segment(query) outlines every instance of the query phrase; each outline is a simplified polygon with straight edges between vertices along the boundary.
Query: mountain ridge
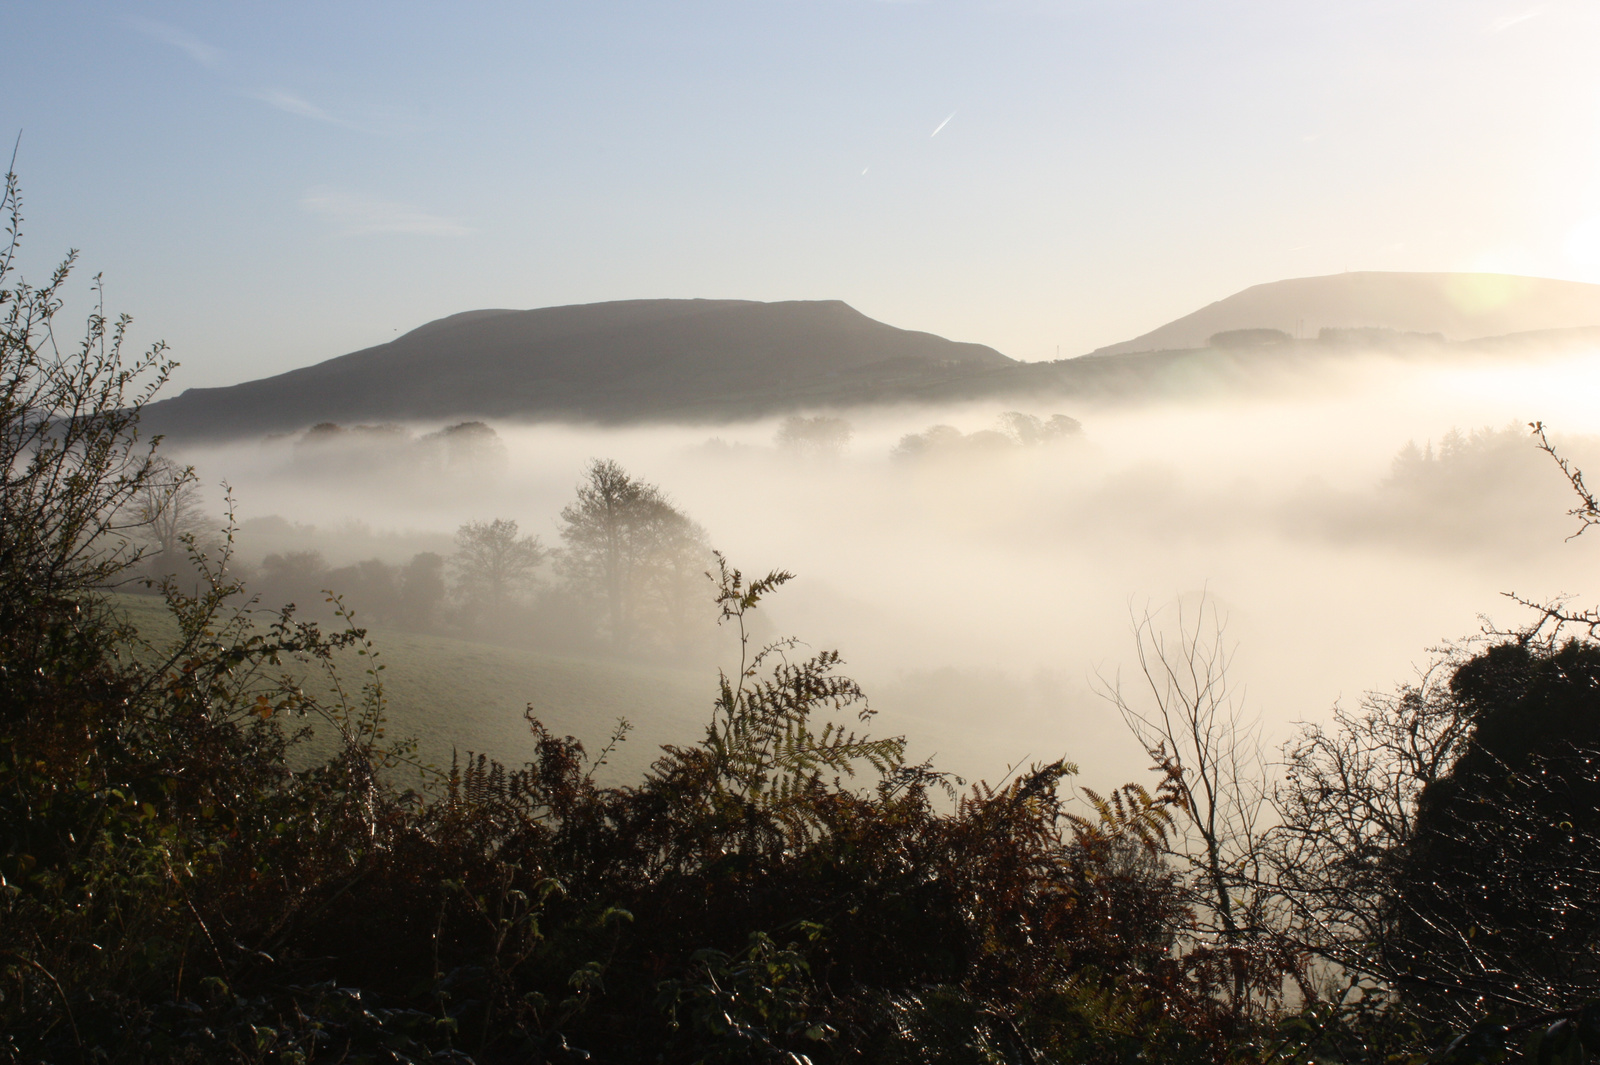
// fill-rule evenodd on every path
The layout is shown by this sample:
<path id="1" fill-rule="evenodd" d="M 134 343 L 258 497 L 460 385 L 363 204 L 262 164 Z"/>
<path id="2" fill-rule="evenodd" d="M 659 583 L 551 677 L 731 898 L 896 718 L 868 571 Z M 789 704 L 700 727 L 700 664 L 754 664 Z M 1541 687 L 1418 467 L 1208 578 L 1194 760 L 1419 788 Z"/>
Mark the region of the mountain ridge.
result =
<path id="1" fill-rule="evenodd" d="M 855 395 L 893 396 L 918 386 L 1016 363 L 992 348 L 891 326 L 868 318 L 841 301 L 633 300 L 517 311 L 492 309 L 468 311 L 424 324 L 394 340 L 273 376 L 230 386 L 192 389 L 146 408 L 146 422 L 157 432 L 196 437 L 291 431 L 324 420 L 406 421 L 462 417 L 543 418 L 612 422 L 672 418 L 725 419 L 773 413 L 803 403 L 850 402 Z"/>
<path id="2" fill-rule="evenodd" d="M 429 321 L 390 341 L 269 377 L 225 387 L 193 389 L 145 408 L 146 427 L 177 438 L 212 439 L 298 431 L 319 422 L 436 422 L 476 419 L 599 423 L 724 422 L 803 411 L 885 404 L 1182 394 L 1185 389 L 1248 388 L 1251 381 L 1282 380 L 1283 371 L 1365 347 L 1408 358 L 1517 357 L 1537 351 L 1600 346 L 1600 285 L 1510 275 L 1360 272 L 1257 284 L 1125 342 L 1057 362 L 1020 363 L 992 348 L 880 323 L 838 300 L 764 302 L 721 299 L 629 300 L 522 310 L 488 307 Z M 1241 349 L 1219 333 L 1251 340 Z"/>

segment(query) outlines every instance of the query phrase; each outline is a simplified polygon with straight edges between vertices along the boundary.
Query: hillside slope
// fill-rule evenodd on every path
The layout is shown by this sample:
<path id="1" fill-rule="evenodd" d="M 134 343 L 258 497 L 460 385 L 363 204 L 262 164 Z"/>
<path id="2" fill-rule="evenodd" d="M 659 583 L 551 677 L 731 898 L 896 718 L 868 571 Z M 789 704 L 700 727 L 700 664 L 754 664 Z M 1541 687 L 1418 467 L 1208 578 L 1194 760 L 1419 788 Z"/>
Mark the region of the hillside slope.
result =
<path id="1" fill-rule="evenodd" d="M 1322 328 L 1348 329 L 1374 327 L 1406 332 L 1442 334 L 1445 340 L 1462 341 L 1526 332 L 1600 326 L 1600 285 L 1502 274 L 1359 272 L 1291 279 L 1253 286 L 1130 340 L 1096 349 L 1096 356 L 1203 348 L 1212 335 L 1230 330 L 1259 328 L 1278 329 L 1293 336 L 1315 338 Z"/>
<path id="2" fill-rule="evenodd" d="M 535 757 L 535 743 L 523 715 L 527 706 L 555 735 L 575 735 L 592 752 L 599 752 L 621 717 L 633 724 L 635 730 L 609 760 L 608 779 L 635 781 L 658 755 L 661 744 L 696 742 L 702 733 L 715 695 L 715 673 L 544 652 L 393 630 L 370 631 L 384 669 L 388 735 L 416 739 L 419 760 L 447 768 L 454 754 L 482 753 L 515 766 Z M 158 596 L 120 595 L 113 602 L 144 638 L 161 648 L 177 637 L 177 627 Z M 358 691 L 372 660 L 346 651 L 336 658 L 345 686 Z M 330 693 L 320 673 L 302 666 L 290 666 L 313 693 L 325 698 Z M 324 725 L 310 742 L 313 749 L 326 754 L 336 740 Z"/>
<path id="3" fill-rule="evenodd" d="M 518 311 L 476 310 L 432 322 L 384 344 L 276 376 L 223 388 L 195 389 L 147 407 L 144 423 L 154 431 L 184 437 L 244 436 L 296 430 L 322 421 L 369 422 L 468 418 L 549 419 L 614 422 L 666 419 L 724 419 L 780 412 L 798 407 L 895 399 L 940 382 L 1014 364 L 994 349 L 893 327 L 866 317 L 840 301 L 641 300 Z"/>

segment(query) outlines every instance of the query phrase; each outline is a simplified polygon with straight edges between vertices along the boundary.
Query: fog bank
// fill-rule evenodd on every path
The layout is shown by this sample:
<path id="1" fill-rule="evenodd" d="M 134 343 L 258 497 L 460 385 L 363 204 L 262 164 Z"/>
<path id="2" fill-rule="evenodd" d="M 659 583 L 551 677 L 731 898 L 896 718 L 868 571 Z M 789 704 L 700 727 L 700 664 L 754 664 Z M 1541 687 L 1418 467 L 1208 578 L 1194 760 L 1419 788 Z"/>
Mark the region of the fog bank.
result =
<path id="1" fill-rule="evenodd" d="M 508 518 L 552 548 L 560 545 L 558 516 L 591 458 L 609 458 L 665 491 L 746 572 L 785 568 L 799 577 L 762 608 L 774 631 L 798 635 L 813 647 L 839 647 L 882 713 L 875 730 L 907 732 L 915 755 L 937 754 L 941 766 L 992 780 L 1013 761 L 1068 756 L 1084 765 L 1084 782 L 1105 786 L 1141 773 L 1146 760 L 1125 737 L 1114 710 L 1091 690 L 1132 663 L 1130 616 L 1205 594 L 1222 607 L 1238 651 L 1232 675 L 1271 736 L 1406 678 L 1435 645 L 1481 632 L 1483 614 L 1503 628 L 1528 620 L 1501 592 L 1600 600 L 1592 537 L 1571 541 L 1570 491 L 1549 459 L 1534 449 L 1524 423 L 1543 419 L 1578 464 L 1600 469 L 1600 416 L 1589 401 L 1600 378 L 1600 356 L 1592 353 L 1533 362 L 1424 366 L 1359 358 L 1286 394 L 1134 404 L 1033 403 L 1020 408 L 1045 423 L 1055 413 L 1081 421 L 1082 431 L 1026 445 L 1007 435 L 1003 404 L 841 412 L 853 433 L 844 449 L 778 447 L 779 423 L 627 429 L 493 424 L 503 448 L 456 461 L 417 442 L 437 425 L 318 444 L 291 437 L 180 453 L 208 486 L 227 480 L 237 498 L 241 558 L 252 563 L 275 551 L 314 548 L 339 565 L 373 557 L 399 564 L 418 551 L 450 552 L 450 538 L 463 522 Z M 901 446 L 940 424 L 943 448 Z"/>

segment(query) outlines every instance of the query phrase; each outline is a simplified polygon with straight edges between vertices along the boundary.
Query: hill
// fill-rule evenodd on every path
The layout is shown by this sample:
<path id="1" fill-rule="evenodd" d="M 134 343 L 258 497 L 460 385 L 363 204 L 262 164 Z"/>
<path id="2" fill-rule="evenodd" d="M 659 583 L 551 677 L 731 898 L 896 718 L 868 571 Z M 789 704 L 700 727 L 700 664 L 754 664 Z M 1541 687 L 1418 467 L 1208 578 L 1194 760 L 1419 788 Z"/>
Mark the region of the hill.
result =
<path id="1" fill-rule="evenodd" d="M 1128 341 L 1057 362 L 1020 363 L 991 348 L 895 327 L 870 319 L 841 301 L 637 300 L 526 310 L 476 310 L 430 322 L 388 343 L 260 380 L 219 388 L 193 389 L 145 408 L 144 426 L 183 441 L 234 438 L 296 431 L 320 422 L 357 423 L 477 419 L 621 423 L 731 421 L 803 410 L 905 402 L 945 402 L 1186 393 L 1196 387 L 1231 391 L 1360 344 L 1448 357 L 1460 354 L 1512 358 L 1537 350 L 1594 346 L 1600 331 L 1600 285 L 1498 274 L 1361 272 L 1280 281 L 1251 287 Z"/>
<path id="2" fill-rule="evenodd" d="M 1358 272 L 1292 279 L 1253 286 L 1135 338 L 1095 350 L 1094 356 L 1204 348 L 1215 334 L 1239 330 L 1280 330 L 1292 337 L 1316 338 L 1322 329 L 1384 329 L 1401 333 L 1438 334 L 1446 341 L 1466 341 L 1518 333 L 1600 326 L 1600 285 L 1503 274 Z"/>
<path id="3" fill-rule="evenodd" d="M 762 302 L 699 299 L 626 301 L 528 310 L 476 310 L 431 322 L 390 342 L 262 380 L 221 388 L 193 389 L 145 408 L 144 425 L 155 431 L 186 438 L 233 437 L 297 430 L 319 422 L 442 420 L 474 417 L 608 422 L 733 419 L 817 406 L 893 400 L 953 380 L 1015 364 L 992 348 L 897 328 L 869 319 L 841 301 Z"/>

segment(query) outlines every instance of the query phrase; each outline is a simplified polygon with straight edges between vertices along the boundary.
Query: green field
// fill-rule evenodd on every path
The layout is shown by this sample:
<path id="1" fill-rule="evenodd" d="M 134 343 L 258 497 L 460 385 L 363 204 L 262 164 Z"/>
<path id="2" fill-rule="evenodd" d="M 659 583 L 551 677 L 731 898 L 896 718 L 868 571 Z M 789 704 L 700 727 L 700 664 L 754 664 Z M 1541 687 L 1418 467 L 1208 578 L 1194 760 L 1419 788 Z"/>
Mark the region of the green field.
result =
<path id="1" fill-rule="evenodd" d="M 555 734 L 576 736 L 593 754 L 602 747 L 620 717 L 636 726 L 599 776 L 610 783 L 636 781 L 664 743 L 692 743 L 700 738 L 716 692 L 715 674 L 608 660 L 537 652 L 437 636 L 369 629 L 381 665 L 389 736 L 415 738 L 422 761 L 448 767 L 453 751 L 483 753 L 514 766 L 529 759 L 534 746 L 523 715 L 527 705 Z M 114 603 L 145 639 L 158 647 L 175 636 L 176 628 L 158 597 L 117 596 Z M 339 662 L 341 681 L 349 691 L 359 692 L 370 660 L 348 653 Z"/>

